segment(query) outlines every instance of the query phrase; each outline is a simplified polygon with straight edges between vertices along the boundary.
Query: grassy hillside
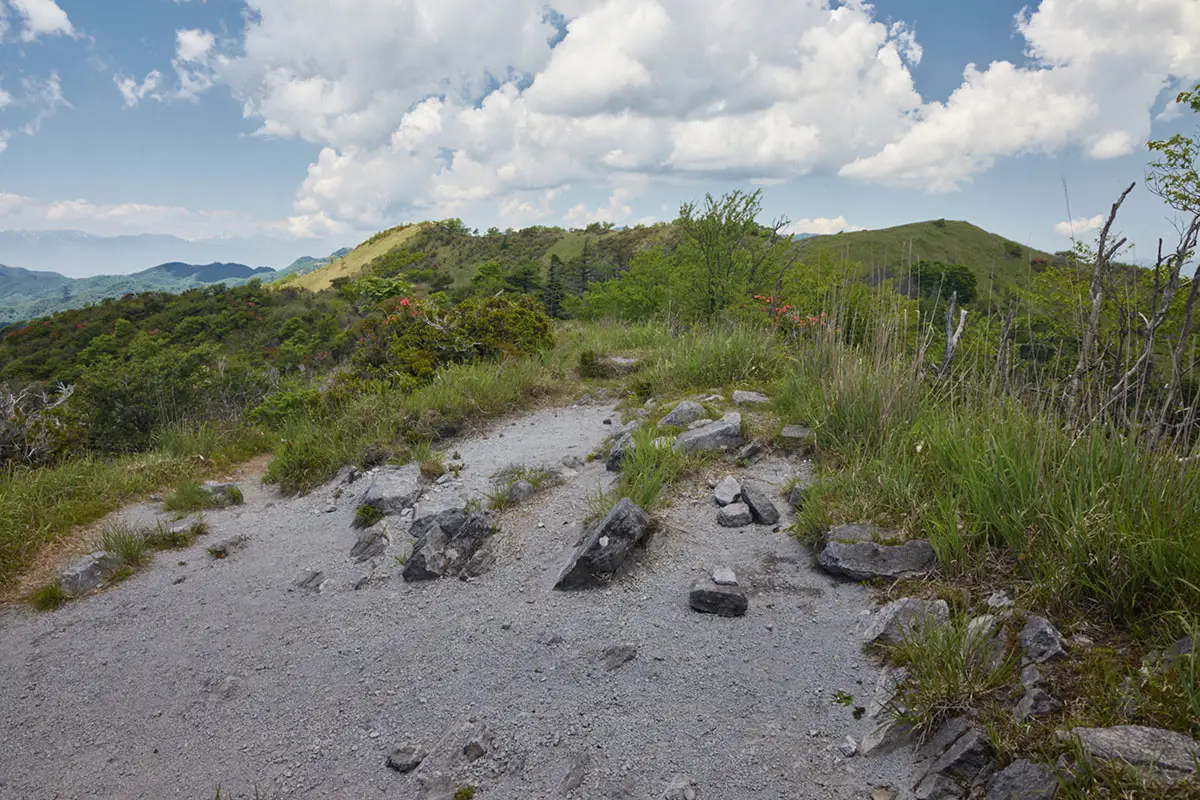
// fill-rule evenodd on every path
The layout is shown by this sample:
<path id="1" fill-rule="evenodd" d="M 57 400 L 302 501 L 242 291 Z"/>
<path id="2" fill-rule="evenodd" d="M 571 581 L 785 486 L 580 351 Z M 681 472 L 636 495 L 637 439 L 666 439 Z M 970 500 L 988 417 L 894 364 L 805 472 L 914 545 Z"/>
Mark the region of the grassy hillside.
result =
<path id="1" fill-rule="evenodd" d="M 1034 271 L 1051 262 L 1054 257 L 1047 253 L 1032 249 L 963 221 L 939 220 L 914 223 L 882 229 L 813 237 L 798 242 L 796 246 L 806 255 L 814 255 L 821 251 L 831 252 L 849 261 L 861 264 L 869 275 L 891 277 L 901 274 L 908 265 L 927 260 L 969 266 L 978 277 L 981 296 L 993 288 L 999 292 L 1027 282 Z"/>
<path id="2" fill-rule="evenodd" d="M 341 257 L 288 283 L 289 285 L 315 292 L 331 288 L 335 279 L 357 276 L 363 272 L 367 264 L 391 250 L 406 243 L 422 231 L 427 223 L 419 223 L 412 225 L 400 226 L 380 233 L 355 248 Z"/>

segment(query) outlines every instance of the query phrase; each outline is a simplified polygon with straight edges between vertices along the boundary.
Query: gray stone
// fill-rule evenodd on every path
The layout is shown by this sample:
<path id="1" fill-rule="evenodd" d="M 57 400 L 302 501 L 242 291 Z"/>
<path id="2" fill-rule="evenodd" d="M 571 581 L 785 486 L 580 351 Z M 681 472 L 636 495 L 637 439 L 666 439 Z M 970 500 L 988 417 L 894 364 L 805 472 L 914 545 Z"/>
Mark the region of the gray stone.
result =
<path id="1" fill-rule="evenodd" d="M 1153 769 L 1156 775 L 1169 781 L 1173 781 L 1195 775 L 1197 762 L 1200 758 L 1200 743 L 1181 733 L 1135 725 L 1126 725 L 1107 728 L 1076 728 L 1071 731 L 1072 736 L 1077 737 L 1086 756 L 1092 759 L 1123 762 L 1135 767 Z"/>
<path id="2" fill-rule="evenodd" d="M 962 718 L 955 718 L 948 722 L 917 749 L 917 779 L 914 789 L 914 795 L 922 800 L 964 797 L 974 783 L 989 778 L 994 764 L 989 746 L 982 730 Z"/>
<path id="3" fill-rule="evenodd" d="M 792 488 L 788 498 L 790 506 L 795 510 L 799 510 L 803 505 L 807 487 L 802 482 L 797 482 Z"/>
<path id="4" fill-rule="evenodd" d="M 1053 800 L 1059 789 L 1059 781 L 1053 768 L 1047 765 L 1033 763 L 1027 760 L 1022 759 L 1013 762 L 994 776 L 988 789 L 987 800 Z"/>
<path id="5" fill-rule="evenodd" d="M 571 470 L 581 470 L 585 465 L 584 461 L 577 456 L 572 455 L 563 458 L 561 461 L 562 466 Z"/>
<path id="6" fill-rule="evenodd" d="M 689 776 L 683 775 L 677 775 L 669 782 L 662 795 L 662 800 L 697 800 L 698 796 L 698 786 L 694 779 Z"/>
<path id="7" fill-rule="evenodd" d="M 627 432 L 620 435 L 611 444 L 606 462 L 606 469 L 611 472 L 619 472 L 623 468 L 623 464 L 627 454 L 633 447 L 633 439 L 631 434 Z"/>
<path id="8" fill-rule="evenodd" d="M 743 442 L 741 431 L 741 414 L 732 411 L 716 421 L 697 429 L 680 434 L 675 443 L 675 449 L 684 453 L 728 451 L 740 447 Z"/>
<path id="9" fill-rule="evenodd" d="M 304 591 L 313 592 L 319 592 L 324 582 L 324 573 L 319 570 L 308 569 L 300 572 L 296 579 L 292 582 L 294 586 Z"/>
<path id="10" fill-rule="evenodd" d="M 865 542 L 849 543 L 830 541 L 818 556 L 818 564 L 828 572 L 857 581 L 880 579 L 918 578 L 927 575 L 934 565 L 936 556 L 931 545 L 925 541 L 912 541 L 893 546 Z"/>
<path id="11" fill-rule="evenodd" d="M 362 475 L 354 465 L 346 465 L 339 469 L 332 483 L 336 486 L 343 486 L 348 485 L 356 481 Z"/>
<path id="12" fill-rule="evenodd" d="M 1168 667 L 1172 666 L 1183 657 L 1189 655 L 1194 654 L 1200 646 L 1200 634 L 1195 634 L 1181 638 L 1176 641 L 1163 652 L 1161 659 L 1162 664 Z"/>
<path id="13" fill-rule="evenodd" d="M 718 512 L 718 522 L 722 527 L 738 528 L 750 525 L 753 521 L 753 516 L 748 506 L 743 503 L 735 503 L 722 507 Z"/>
<path id="14" fill-rule="evenodd" d="M 417 745 L 409 744 L 403 744 L 393 750 L 388 756 L 386 765 L 390 768 L 401 773 L 407 773 L 416 769 L 426 757 L 426 751 Z"/>
<path id="15" fill-rule="evenodd" d="M 467 518 L 466 501 L 455 490 L 437 492 L 421 499 L 413 508 L 413 527 L 419 532 L 422 526 L 435 522 L 453 535 Z"/>
<path id="16" fill-rule="evenodd" d="M 351 557 L 360 563 L 384 554 L 388 542 L 386 529 L 376 528 L 370 528 L 361 532 L 350 552 Z"/>
<path id="17" fill-rule="evenodd" d="M 742 485 L 741 497 L 744 503 L 749 509 L 756 523 L 763 525 L 776 525 L 780 519 L 780 513 L 769 497 L 768 493 L 756 484 L 747 482 Z"/>
<path id="18" fill-rule="evenodd" d="M 1014 709 L 1014 714 L 1017 720 L 1024 720 L 1034 717 L 1043 716 L 1054 713 L 1061 709 L 1061 704 L 1053 697 L 1040 687 L 1035 686 L 1027 689 L 1022 698 Z"/>
<path id="19" fill-rule="evenodd" d="M 949 606 L 944 600 L 928 600 L 906 597 L 888 603 L 880 608 L 872 617 L 864 633 L 865 643 L 888 645 L 901 643 L 909 636 L 932 625 L 944 624 L 949 617 Z"/>
<path id="20" fill-rule="evenodd" d="M 403 466 L 385 465 L 376 472 L 360 501 L 359 506 L 370 506 L 383 516 L 397 514 L 415 504 L 422 491 L 422 477 L 418 466 L 413 464 Z"/>
<path id="21" fill-rule="evenodd" d="M 406 582 L 432 580 L 457 573 L 468 565 L 485 540 L 495 531 L 494 517 L 486 511 L 469 514 L 452 534 L 435 521 L 422 526 L 411 555 L 405 564 L 402 575 Z"/>
<path id="22" fill-rule="evenodd" d="M 906 667 L 895 667 L 885 666 L 880 672 L 876 680 L 872 695 L 867 707 L 867 716 L 873 720 L 886 720 L 908 711 L 899 698 L 899 693 L 909 674 Z"/>
<path id="23" fill-rule="evenodd" d="M 760 442 L 755 441 L 748 443 L 739 449 L 735 457 L 737 465 L 744 467 L 751 466 L 761 460 L 766 451 L 766 447 Z"/>
<path id="24" fill-rule="evenodd" d="M 1059 632 L 1049 621 L 1042 617 L 1034 615 L 1030 615 L 1020 633 L 1020 640 L 1025 656 L 1035 663 L 1040 664 L 1050 661 L 1065 658 L 1067 654 L 1063 638 Z"/>
<path id="25" fill-rule="evenodd" d="M 207 482 L 201 487 L 209 495 L 212 505 L 223 508 L 236 505 L 243 505 L 243 495 L 237 484 L 231 483 Z"/>
<path id="26" fill-rule="evenodd" d="M 852 736 L 846 736 L 844 740 L 839 744 L 838 748 L 842 755 L 848 758 L 855 756 L 858 752 L 858 744 Z"/>
<path id="27" fill-rule="evenodd" d="M 558 792 L 562 795 L 566 795 L 576 790 L 582 785 L 590 759 L 586 752 L 573 756 L 558 784 Z"/>
<path id="28" fill-rule="evenodd" d="M 706 582 L 698 582 L 692 588 L 689 595 L 689 604 L 692 609 L 702 613 L 713 614 L 724 617 L 737 617 L 742 616 L 746 613 L 748 606 L 748 600 L 744 592 L 735 586 L 722 585 Z"/>
<path id="29" fill-rule="evenodd" d="M 738 390 L 733 392 L 733 403 L 736 405 L 757 405 L 768 404 L 771 400 L 765 395 L 759 392 Z"/>
<path id="30" fill-rule="evenodd" d="M 990 669 L 995 670 L 1005 661 L 1006 645 L 999 616 L 989 614 L 985 614 L 973 618 L 968 622 L 966 644 L 970 656 Z"/>
<path id="31" fill-rule="evenodd" d="M 524 502 L 534 496 L 537 490 L 529 481 L 522 478 L 511 484 L 506 491 L 506 495 L 509 501 L 515 504 Z"/>
<path id="32" fill-rule="evenodd" d="M 598 661 L 607 671 L 614 671 L 636 658 L 638 652 L 636 646 L 629 644 L 622 644 L 608 647 L 600 654 Z"/>
<path id="33" fill-rule="evenodd" d="M 415 775 L 422 790 L 422 797 L 431 800 L 435 797 L 453 797 L 453 784 L 451 779 L 458 768 L 485 755 L 491 746 L 493 735 L 482 722 L 468 722 L 451 727 L 433 746 L 417 768 Z"/>
<path id="34" fill-rule="evenodd" d="M 1006 592 L 997 590 L 991 593 L 985 600 L 985 605 L 990 609 L 994 611 L 1002 611 L 1011 607 L 1014 603 Z"/>
<path id="35" fill-rule="evenodd" d="M 1040 671 L 1036 665 L 1031 663 L 1027 665 L 1022 669 L 1020 679 L 1023 687 L 1028 689 L 1042 685 L 1043 681 L 1043 677 Z"/>
<path id="36" fill-rule="evenodd" d="M 60 574 L 59 585 L 63 593 L 71 597 L 78 597 L 100 586 L 105 576 L 120 563 L 118 556 L 102 551 L 98 551 L 87 555 Z"/>
<path id="37" fill-rule="evenodd" d="M 486 544 L 479 548 L 465 565 L 460 574 L 460 578 L 468 580 L 480 577 L 490 571 L 496 563 L 497 559 L 495 552 L 491 547 Z"/>
<path id="38" fill-rule="evenodd" d="M 712 571 L 711 577 L 714 583 L 721 586 L 738 586 L 737 576 L 731 568 L 727 567 L 718 567 Z"/>
<path id="39" fill-rule="evenodd" d="M 780 435 L 781 440 L 786 444 L 794 446 L 808 446 L 812 444 L 814 439 L 812 430 L 808 427 L 799 425 L 787 425 L 782 428 Z"/>
<path id="40" fill-rule="evenodd" d="M 912 742 L 916 734 L 916 730 L 909 724 L 896 719 L 888 719 L 883 721 L 863 737 L 860 746 L 860 751 L 863 756 L 887 753 Z"/>
<path id="41" fill-rule="evenodd" d="M 623 498 L 609 513 L 605 518 L 593 524 L 561 572 L 554 586 L 558 589 L 574 589 L 595 586 L 605 582 L 620 568 L 634 547 L 648 535 L 651 529 L 650 517 L 628 498 Z"/>
<path id="42" fill-rule="evenodd" d="M 703 427 L 713 422 L 713 420 L 709 418 L 705 418 L 703 419 L 697 420 L 691 423 L 687 426 L 687 430 L 695 430 Z"/>
<path id="43" fill-rule="evenodd" d="M 725 506 L 732 504 L 736 502 L 741 492 L 741 485 L 733 476 L 726 476 L 719 482 L 714 490 L 714 497 L 718 505 Z"/>
<path id="44" fill-rule="evenodd" d="M 696 402 L 689 400 L 684 400 L 659 420 L 659 426 L 666 426 L 685 427 L 696 421 L 706 417 L 707 413 L 703 406 Z"/>
<path id="45" fill-rule="evenodd" d="M 243 534 L 239 534 L 234 536 L 230 537 L 207 548 L 209 555 L 216 559 L 224 559 L 237 552 L 245 548 L 249 542 L 249 538 Z"/>

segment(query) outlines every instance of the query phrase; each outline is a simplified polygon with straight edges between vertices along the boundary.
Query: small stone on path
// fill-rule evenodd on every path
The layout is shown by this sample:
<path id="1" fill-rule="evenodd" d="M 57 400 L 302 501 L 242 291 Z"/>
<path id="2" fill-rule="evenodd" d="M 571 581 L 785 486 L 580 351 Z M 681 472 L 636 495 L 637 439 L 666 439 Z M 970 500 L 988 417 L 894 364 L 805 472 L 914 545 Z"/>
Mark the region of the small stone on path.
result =
<path id="1" fill-rule="evenodd" d="M 719 567 L 713 570 L 711 576 L 714 583 L 721 586 L 738 586 L 737 576 L 731 568 L 727 567 Z"/>
<path id="2" fill-rule="evenodd" d="M 1057 629 L 1045 618 L 1035 615 L 1030 615 L 1020 633 L 1019 637 L 1025 655 L 1035 663 L 1040 664 L 1067 657 L 1064 639 Z"/>
<path id="3" fill-rule="evenodd" d="M 725 506 L 732 504 L 736 502 L 741 492 L 741 485 L 733 476 L 725 476 L 717 485 L 714 491 L 714 497 L 718 505 Z"/>
<path id="4" fill-rule="evenodd" d="M 778 523 L 780 519 L 780 513 L 769 497 L 767 492 L 755 483 L 743 483 L 741 494 L 744 503 L 749 509 L 755 522 L 762 525 L 773 525 Z"/>
<path id="5" fill-rule="evenodd" d="M 750 509 L 745 503 L 734 503 L 723 507 L 718 512 L 718 522 L 722 527 L 739 528 L 750 525 L 753 521 L 753 517 Z"/>
<path id="6" fill-rule="evenodd" d="M 689 400 L 684 400 L 659 420 L 659 426 L 685 427 L 707 416 L 707 411 L 699 403 Z"/>
<path id="7" fill-rule="evenodd" d="M 724 617 L 737 617 L 742 616 L 746 613 L 748 606 L 748 600 L 744 592 L 733 586 L 720 585 L 706 582 L 699 582 L 694 585 L 689 595 L 689 604 L 693 609 L 702 613 L 713 614 Z"/>
<path id="8" fill-rule="evenodd" d="M 760 405 L 769 403 L 770 399 L 765 395 L 759 392 L 738 390 L 733 393 L 733 401 L 735 405 Z"/>
<path id="9" fill-rule="evenodd" d="M 426 751 L 417 745 L 409 744 L 403 744 L 392 751 L 389 755 L 386 762 L 388 767 L 401 773 L 407 773 L 415 770 L 426 756 Z"/>
<path id="10" fill-rule="evenodd" d="M 638 652 L 636 646 L 629 644 L 621 644 L 612 646 L 604 650 L 600 658 L 601 665 L 608 671 L 614 671 L 636 658 Z"/>

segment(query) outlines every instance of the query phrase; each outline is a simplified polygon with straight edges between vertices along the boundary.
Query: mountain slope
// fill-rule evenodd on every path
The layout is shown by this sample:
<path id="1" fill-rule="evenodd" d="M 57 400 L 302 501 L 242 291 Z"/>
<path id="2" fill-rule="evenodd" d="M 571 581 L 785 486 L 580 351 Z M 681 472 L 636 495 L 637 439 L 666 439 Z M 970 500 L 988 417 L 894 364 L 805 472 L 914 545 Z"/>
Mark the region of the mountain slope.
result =
<path id="1" fill-rule="evenodd" d="M 812 237 L 796 243 L 800 253 L 813 257 L 822 251 L 861 264 L 868 274 L 886 277 L 901 274 L 906 267 L 923 260 L 965 265 L 975 272 L 982 294 L 991 289 L 1002 291 L 1027 282 L 1039 266 L 1053 261 L 1054 256 L 1028 247 L 963 221 L 938 220 L 906 224 L 890 228 Z"/>
<path id="2" fill-rule="evenodd" d="M 344 255 L 289 283 L 289 285 L 310 290 L 315 292 L 331 288 L 335 279 L 359 275 L 371 261 L 393 249 L 406 243 L 423 230 L 426 222 L 412 225 L 400 226 L 377 234 Z"/>

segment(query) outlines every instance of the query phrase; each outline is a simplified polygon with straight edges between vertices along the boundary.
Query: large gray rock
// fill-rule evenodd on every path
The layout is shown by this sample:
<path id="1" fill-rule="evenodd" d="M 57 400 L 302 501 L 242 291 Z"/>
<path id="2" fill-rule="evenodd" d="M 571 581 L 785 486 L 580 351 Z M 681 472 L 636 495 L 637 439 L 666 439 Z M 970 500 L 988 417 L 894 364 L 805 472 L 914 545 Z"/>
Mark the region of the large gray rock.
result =
<path id="1" fill-rule="evenodd" d="M 454 792 L 454 778 L 457 771 L 467 764 L 480 758 L 490 750 L 493 739 L 492 732 L 481 722 L 468 721 L 451 728 L 432 746 L 414 773 L 421 790 L 420 796 L 425 800 L 444 797 L 452 799 Z"/>
<path id="2" fill-rule="evenodd" d="M 435 490 L 415 504 L 413 514 L 413 525 L 419 524 L 427 520 L 432 520 L 446 528 L 456 528 L 467 515 L 466 509 L 467 503 L 457 492 L 446 490 Z M 452 521 L 458 519 L 457 523 Z"/>
<path id="3" fill-rule="evenodd" d="M 995 775 L 988 789 L 987 800 L 1053 800 L 1058 791 L 1060 784 L 1053 768 L 1047 765 L 1038 764 L 1023 759 L 1013 762 Z"/>
<path id="4" fill-rule="evenodd" d="M 748 606 L 747 594 L 735 586 L 721 585 L 714 582 L 702 581 L 693 585 L 689 595 L 689 603 L 692 609 L 701 612 L 726 617 L 740 617 L 746 613 Z"/>
<path id="5" fill-rule="evenodd" d="M 1059 632 L 1049 621 L 1042 617 L 1034 615 L 1030 615 L 1020 633 L 1019 637 L 1025 656 L 1034 662 L 1039 664 L 1054 660 L 1065 658 L 1067 654 L 1063 638 Z"/>
<path id="6" fill-rule="evenodd" d="M 361 532 L 350 552 L 350 556 L 358 563 L 364 562 L 383 554 L 388 543 L 388 535 L 386 529 L 376 527 L 367 529 Z"/>
<path id="7" fill-rule="evenodd" d="M 1153 769 L 1156 775 L 1170 781 L 1186 778 L 1196 774 L 1196 765 L 1200 757 L 1200 743 L 1181 733 L 1135 725 L 1127 725 L 1108 728 L 1075 728 L 1070 733 L 1079 740 L 1085 756 L 1092 759 L 1123 762 L 1135 767 Z"/>
<path id="8" fill-rule="evenodd" d="M 650 517 L 628 498 L 624 498 L 601 520 L 592 525 L 560 573 L 555 585 L 556 589 L 576 589 L 599 585 L 609 580 L 624 562 L 634 547 L 649 534 L 651 527 Z"/>
<path id="9" fill-rule="evenodd" d="M 876 725 L 859 742 L 859 751 L 863 756 L 888 752 L 911 742 L 917 732 L 911 724 L 901 721 L 898 716 L 907 712 L 907 708 L 902 701 L 900 691 L 908 677 L 908 670 L 903 667 L 885 667 L 878 676 L 872 695 L 867 707 L 867 717 Z"/>
<path id="10" fill-rule="evenodd" d="M 707 411 L 699 403 L 689 400 L 684 400 L 658 422 L 660 426 L 686 427 L 692 423 L 707 416 Z"/>
<path id="11" fill-rule="evenodd" d="M 747 482 L 742 485 L 741 497 L 743 501 L 748 507 L 756 523 L 763 525 L 776 525 L 780 519 L 780 513 L 769 497 L 768 493 L 756 484 Z"/>
<path id="12" fill-rule="evenodd" d="M 108 573 L 119 565 L 120 560 L 116 555 L 103 551 L 97 551 L 86 556 L 61 573 L 59 581 L 60 589 L 69 597 L 78 597 L 99 587 Z"/>
<path id="13" fill-rule="evenodd" d="M 360 507 L 369 506 L 383 516 L 396 514 L 414 505 L 420 496 L 422 489 L 422 478 L 418 465 L 408 464 L 403 466 L 385 465 L 376 472 L 360 501 Z"/>
<path id="14" fill-rule="evenodd" d="M 757 405 L 768 404 L 771 400 L 765 395 L 759 392 L 738 390 L 733 393 L 733 401 L 735 405 Z"/>
<path id="15" fill-rule="evenodd" d="M 991 751 L 983 731 L 963 718 L 956 718 L 949 721 L 918 748 L 914 794 L 918 800 L 939 800 L 965 797 L 972 787 L 988 779 L 994 767 Z"/>
<path id="16" fill-rule="evenodd" d="M 740 495 L 741 491 L 741 486 L 737 480 L 731 476 L 725 476 L 717 485 L 714 491 L 714 498 L 718 505 L 725 506 L 735 503 Z"/>
<path id="17" fill-rule="evenodd" d="M 753 522 L 753 516 L 748 506 L 743 503 L 733 503 L 719 509 L 717 518 L 718 524 L 724 527 L 737 528 L 745 527 Z"/>
<path id="18" fill-rule="evenodd" d="M 528 480 L 521 478 L 512 483 L 505 492 L 506 498 L 510 503 L 517 504 L 524 502 L 534 496 L 537 490 Z"/>
<path id="19" fill-rule="evenodd" d="M 402 575 L 407 582 L 432 580 L 457 573 L 466 567 L 484 542 L 495 530 L 494 518 L 488 512 L 477 512 L 469 515 L 455 528 L 446 529 L 435 521 L 424 522 L 420 527 L 414 524 L 413 533 L 417 538 L 412 554 L 405 564 Z"/>
<path id="20" fill-rule="evenodd" d="M 1024 720 L 1034 717 L 1043 716 L 1057 712 L 1061 708 L 1061 704 L 1052 696 L 1040 687 L 1034 686 L 1026 690 L 1023 696 L 1014 709 L 1014 715 L 1017 720 Z"/>
<path id="21" fill-rule="evenodd" d="M 627 432 L 617 437 L 611 444 L 608 456 L 606 460 L 606 469 L 611 472 L 617 472 L 621 471 L 626 456 L 634 445 L 631 433 Z"/>
<path id="22" fill-rule="evenodd" d="M 720 419 L 702 427 L 680 434 L 675 443 L 675 449 L 683 453 L 716 452 L 738 449 L 743 443 L 741 431 L 741 414 L 732 411 Z"/>
<path id="23" fill-rule="evenodd" d="M 864 639 L 867 644 L 893 645 L 901 643 L 908 637 L 931 626 L 944 624 L 949 619 L 949 607 L 945 600 L 927 600 L 910 597 L 906 597 L 888 603 L 873 614 L 864 633 Z"/>
<path id="24" fill-rule="evenodd" d="M 925 541 L 912 541 L 892 546 L 868 542 L 851 542 L 829 541 L 817 558 L 818 564 L 828 572 L 857 581 L 876 579 L 896 580 L 902 578 L 916 578 L 926 576 L 935 564 L 935 554 L 931 545 Z"/>

